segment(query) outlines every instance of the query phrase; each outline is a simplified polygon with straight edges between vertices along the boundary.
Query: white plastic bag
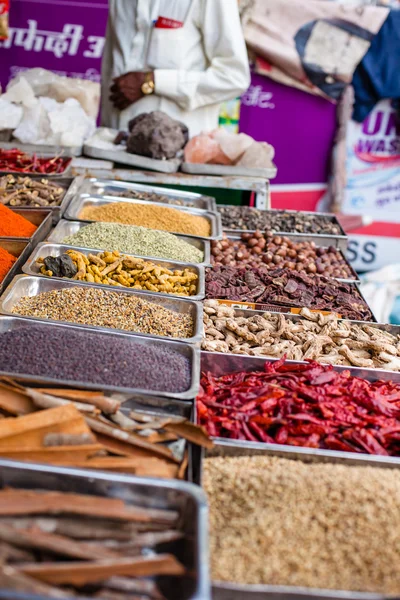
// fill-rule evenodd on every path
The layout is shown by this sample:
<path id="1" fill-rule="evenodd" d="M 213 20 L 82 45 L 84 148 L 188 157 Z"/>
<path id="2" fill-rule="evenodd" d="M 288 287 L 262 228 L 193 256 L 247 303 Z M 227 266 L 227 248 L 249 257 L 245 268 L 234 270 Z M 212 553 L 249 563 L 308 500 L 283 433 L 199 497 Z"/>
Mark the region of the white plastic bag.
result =
<path id="1" fill-rule="evenodd" d="M 400 264 L 393 264 L 376 271 L 373 271 L 361 277 L 361 290 L 379 323 L 385 323 L 400 324 Z"/>

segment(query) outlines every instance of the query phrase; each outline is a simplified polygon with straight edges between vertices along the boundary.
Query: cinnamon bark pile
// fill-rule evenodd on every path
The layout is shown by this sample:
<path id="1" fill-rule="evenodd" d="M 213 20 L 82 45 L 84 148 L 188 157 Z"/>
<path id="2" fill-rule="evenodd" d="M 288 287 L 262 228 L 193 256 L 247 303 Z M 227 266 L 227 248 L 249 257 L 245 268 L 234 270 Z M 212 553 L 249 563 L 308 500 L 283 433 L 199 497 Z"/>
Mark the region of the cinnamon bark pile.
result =
<path id="1" fill-rule="evenodd" d="M 3 379 L 0 383 L 0 457 L 81 468 L 97 469 L 143 476 L 169 478 L 184 478 L 188 460 L 187 441 L 209 448 L 213 444 L 204 430 L 181 417 L 166 415 L 157 416 L 125 410 L 120 399 L 106 396 L 101 392 L 92 392 L 71 389 L 25 388 L 11 380 Z"/>
<path id="2" fill-rule="evenodd" d="M 51 598 L 94 598 L 108 600 L 140 599 L 145 600 L 162 600 L 164 597 L 154 580 L 148 579 L 160 575 L 174 577 L 183 576 L 185 568 L 172 553 L 157 553 L 157 546 L 168 544 L 168 548 L 174 548 L 175 543 L 185 537 L 177 523 L 179 515 L 176 511 L 146 508 L 130 505 L 119 499 L 63 492 L 6 488 L 0 491 L 0 587 L 20 592 L 33 593 Z"/>

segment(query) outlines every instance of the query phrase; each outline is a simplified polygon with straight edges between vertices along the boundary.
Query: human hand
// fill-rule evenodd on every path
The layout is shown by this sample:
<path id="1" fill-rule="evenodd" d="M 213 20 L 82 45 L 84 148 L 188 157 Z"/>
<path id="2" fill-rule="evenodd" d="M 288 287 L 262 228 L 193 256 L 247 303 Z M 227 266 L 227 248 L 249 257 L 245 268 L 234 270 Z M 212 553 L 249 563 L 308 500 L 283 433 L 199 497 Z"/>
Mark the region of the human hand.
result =
<path id="1" fill-rule="evenodd" d="M 122 111 L 135 102 L 144 96 L 142 89 L 142 84 L 149 80 L 149 74 L 150 76 L 150 80 L 154 80 L 153 73 L 137 72 L 129 72 L 114 79 L 114 82 L 110 89 L 110 100 L 114 106 L 116 108 Z"/>

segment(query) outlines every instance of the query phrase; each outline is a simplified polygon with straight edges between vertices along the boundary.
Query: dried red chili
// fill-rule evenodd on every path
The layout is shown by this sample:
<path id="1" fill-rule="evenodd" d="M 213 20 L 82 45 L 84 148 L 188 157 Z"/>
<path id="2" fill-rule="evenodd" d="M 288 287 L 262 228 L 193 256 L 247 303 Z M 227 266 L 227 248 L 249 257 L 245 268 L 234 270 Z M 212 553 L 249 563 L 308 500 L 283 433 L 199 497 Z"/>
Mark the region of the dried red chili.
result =
<path id="1" fill-rule="evenodd" d="M 18 149 L 4 150 L 0 150 L 0 171 L 46 174 L 62 174 L 73 159 L 64 157 L 40 158 L 34 153 L 32 157 Z"/>
<path id="2" fill-rule="evenodd" d="M 400 385 L 390 381 L 380 381 L 370 382 L 361 378 L 352 376 L 348 370 L 337 372 L 329 365 L 322 365 L 315 362 L 304 364 L 285 363 L 284 359 L 271 363 L 266 363 L 263 371 L 238 372 L 216 377 L 209 373 L 202 373 L 200 393 L 197 398 L 197 410 L 199 423 L 205 426 L 210 436 L 242 440 L 300 446 L 383 455 L 400 456 Z"/>

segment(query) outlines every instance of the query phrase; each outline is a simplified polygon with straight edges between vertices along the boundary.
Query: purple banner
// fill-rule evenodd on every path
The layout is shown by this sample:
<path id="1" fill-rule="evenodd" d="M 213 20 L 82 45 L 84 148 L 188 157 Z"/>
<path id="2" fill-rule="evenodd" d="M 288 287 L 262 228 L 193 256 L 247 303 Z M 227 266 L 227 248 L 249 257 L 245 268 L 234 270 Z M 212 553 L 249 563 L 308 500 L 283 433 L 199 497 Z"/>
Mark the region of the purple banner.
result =
<path id="1" fill-rule="evenodd" d="M 10 11 L 10 38 L 0 44 L 0 82 L 3 89 L 9 80 L 19 72 L 34 67 L 40 67 L 51 70 L 59 74 L 100 81 L 100 70 L 108 8 L 108 0 L 12 0 Z"/>
<path id="2" fill-rule="evenodd" d="M 266 141 L 276 148 L 275 162 L 278 167 L 278 175 L 272 184 L 289 184 L 322 183 L 326 182 L 329 174 L 329 165 L 336 125 L 336 106 L 327 100 L 279 83 L 258 74 L 253 74 L 250 88 L 242 98 L 240 117 L 240 130 L 250 135 L 258 141 Z"/>

